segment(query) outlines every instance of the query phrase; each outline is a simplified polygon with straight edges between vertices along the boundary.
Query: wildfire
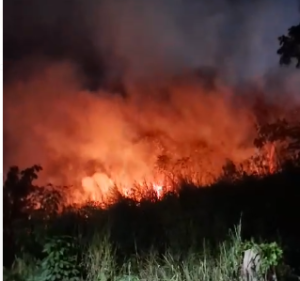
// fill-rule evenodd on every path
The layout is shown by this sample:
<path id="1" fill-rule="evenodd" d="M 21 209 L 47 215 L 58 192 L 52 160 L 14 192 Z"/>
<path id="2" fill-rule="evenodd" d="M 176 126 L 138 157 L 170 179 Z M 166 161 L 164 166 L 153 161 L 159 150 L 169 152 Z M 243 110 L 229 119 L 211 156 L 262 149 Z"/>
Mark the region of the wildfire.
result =
<path id="1" fill-rule="evenodd" d="M 48 182 L 58 185 L 71 185 L 75 187 L 65 195 L 63 204 L 81 204 L 88 201 L 108 202 L 114 190 L 126 197 L 141 200 L 147 192 L 153 192 L 159 200 L 168 192 L 176 189 L 176 185 L 181 179 L 185 179 L 199 186 L 207 186 L 219 180 L 224 172 L 224 168 L 229 162 L 246 173 L 261 175 L 274 172 L 281 168 L 281 161 L 285 156 L 284 144 L 269 139 L 259 149 L 253 144 L 257 134 L 257 124 L 272 122 L 281 117 L 297 122 L 297 117 L 291 117 L 291 109 L 298 106 L 293 100 L 286 106 L 278 99 L 276 106 L 268 101 L 268 94 L 261 94 L 266 89 L 260 89 L 259 96 L 264 103 L 255 104 L 257 92 L 243 95 L 224 85 L 217 85 L 207 88 L 198 77 L 189 76 L 163 83 L 154 81 L 146 86 L 127 86 L 128 94 L 126 98 L 103 91 L 92 93 L 82 90 L 74 79 L 69 79 L 70 69 L 63 66 L 55 66 L 23 83 L 13 84 L 4 90 L 9 93 L 5 97 L 4 118 L 5 122 L 4 127 L 13 146 L 9 149 L 7 167 L 14 164 L 29 166 L 38 162 L 43 166 L 44 170 L 39 179 L 40 184 Z"/>
<path id="2" fill-rule="evenodd" d="M 161 199 L 164 193 L 172 190 L 172 187 L 168 184 L 166 180 L 159 180 L 151 182 L 144 182 L 134 183 L 135 191 L 132 185 L 127 187 L 122 186 L 122 182 L 118 185 L 104 173 L 96 173 L 89 177 L 83 177 L 81 185 L 84 191 L 85 196 L 87 196 L 89 200 L 94 201 L 107 202 L 114 189 L 118 191 L 121 195 L 128 198 L 132 198 L 138 201 L 142 200 L 144 195 L 143 189 L 149 192 L 153 191 L 152 195 L 156 195 L 157 199 Z M 79 202 L 81 201 L 79 198 Z"/>
<path id="3" fill-rule="evenodd" d="M 142 200 L 146 193 L 153 191 L 152 196 L 155 195 L 157 199 L 161 199 L 169 191 L 176 192 L 176 181 L 171 182 L 168 178 L 167 173 L 166 175 L 162 171 L 160 176 L 161 180 L 155 180 L 155 179 L 138 183 L 133 183 L 126 187 L 122 186 L 122 183 L 117 184 L 105 174 L 101 173 L 96 173 L 89 177 L 83 177 L 81 185 L 84 191 L 84 198 L 87 198 L 92 201 L 102 202 L 104 203 L 109 201 L 109 196 L 114 187 L 122 196 L 134 199 L 138 201 Z M 244 173 L 260 176 L 275 173 L 280 167 L 276 162 L 276 145 L 273 143 L 267 143 L 262 151 L 258 151 L 257 157 L 248 159 L 248 165 L 241 166 Z M 214 183 L 214 179 L 210 181 L 205 179 L 201 182 L 199 178 L 192 175 L 185 175 L 184 178 L 190 180 L 196 184 L 209 186 L 208 185 Z M 81 202 L 83 198 L 77 198 L 75 201 Z M 216 176 L 215 180 L 217 180 Z"/>

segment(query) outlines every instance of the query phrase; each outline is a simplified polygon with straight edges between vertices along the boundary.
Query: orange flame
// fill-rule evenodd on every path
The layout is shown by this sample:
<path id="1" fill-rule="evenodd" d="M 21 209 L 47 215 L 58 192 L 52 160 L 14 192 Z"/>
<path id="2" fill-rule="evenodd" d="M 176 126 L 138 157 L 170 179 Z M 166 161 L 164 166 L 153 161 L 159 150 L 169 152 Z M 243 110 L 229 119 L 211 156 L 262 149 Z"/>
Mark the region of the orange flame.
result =
<path id="1" fill-rule="evenodd" d="M 22 166 L 28 166 L 38 162 L 45 168 L 39 179 L 41 184 L 48 182 L 59 185 L 73 184 L 74 188 L 66 194 L 64 204 L 79 204 L 89 201 L 108 202 L 114 189 L 124 196 L 140 200 L 147 184 L 160 200 L 166 192 L 173 190 L 180 179 L 184 178 L 200 186 L 210 185 L 219 179 L 223 172 L 224 165 L 230 160 L 237 166 L 241 166 L 244 172 L 258 174 L 273 173 L 281 168 L 278 159 L 283 156 L 278 143 L 268 143 L 258 151 L 253 143 L 257 133 L 256 125 L 262 122 L 270 122 L 282 117 L 290 118 L 291 108 L 298 107 L 293 98 L 289 104 L 282 102 L 278 96 L 275 105 L 270 103 L 266 95 L 259 92 L 260 102 L 256 103 L 256 91 L 243 95 L 235 94 L 235 90 L 223 85 L 217 85 L 213 88 L 206 89 L 196 77 L 188 75 L 171 81 L 155 82 L 146 85 L 127 85 L 128 96 L 124 98 L 105 91 L 94 93 L 82 91 L 69 66 L 63 65 L 49 68 L 25 82 L 10 85 L 5 88 L 4 127 L 14 145 L 6 165 L 18 164 Z"/>

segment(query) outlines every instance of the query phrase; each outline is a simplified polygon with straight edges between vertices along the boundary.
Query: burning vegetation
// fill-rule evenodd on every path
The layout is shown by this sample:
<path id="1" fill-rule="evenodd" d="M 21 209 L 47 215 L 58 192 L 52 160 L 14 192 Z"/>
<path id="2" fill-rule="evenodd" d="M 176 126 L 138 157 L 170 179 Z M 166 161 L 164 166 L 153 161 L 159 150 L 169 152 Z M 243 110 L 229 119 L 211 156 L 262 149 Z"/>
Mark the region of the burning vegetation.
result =
<path id="1" fill-rule="evenodd" d="M 60 206 L 80 205 L 90 201 L 107 204 L 113 202 L 119 195 L 139 201 L 150 194 L 159 199 L 169 192 L 176 192 L 181 180 L 191 182 L 200 187 L 206 187 L 220 180 L 233 180 L 246 175 L 254 175 L 258 177 L 277 172 L 289 161 L 295 161 L 298 157 L 299 126 L 298 103 L 292 95 L 284 95 L 272 96 L 263 86 L 253 89 L 236 89 L 220 82 L 215 75 L 208 75 L 200 71 L 163 79 L 151 79 L 141 83 L 124 83 L 125 94 L 121 95 L 107 90 L 100 90 L 96 93 L 83 90 L 69 65 L 64 64 L 45 68 L 43 72 L 34 75 L 28 80 L 7 86 L 4 111 L 5 125 L 4 130 L 9 141 L 15 147 L 8 146 L 5 160 L 6 168 L 17 163 L 21 166 L 30 166 L 38 161 L 43 169 L 30 196 L 35 208 L 39 208 L 45 204 L 44 198 L 55 192 Z"/>

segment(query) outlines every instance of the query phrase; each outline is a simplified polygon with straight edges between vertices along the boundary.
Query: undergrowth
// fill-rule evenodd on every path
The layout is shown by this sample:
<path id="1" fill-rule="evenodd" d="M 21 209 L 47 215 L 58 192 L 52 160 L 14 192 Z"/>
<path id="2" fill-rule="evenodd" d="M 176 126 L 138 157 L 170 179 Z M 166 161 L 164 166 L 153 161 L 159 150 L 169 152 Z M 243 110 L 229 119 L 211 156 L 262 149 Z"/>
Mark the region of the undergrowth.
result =
<path id="1" fill-rule="evenodd" d="M 216 248 L 211 248 L 209 244 L 203 241 L 202 251 L 196 252 L 191 247 L 184 256 L 177 256 L 172 248 L 168 248 L 162 254 L 153 249 L 147 253 L 132 255 L 118 264 L 115 248 L 110 241 L 109 232 L 101 234 L 95 232 L 88 242 L 80 241 L 80 237 L 58 236 L 47 240 L 43 248 L 44 257 L 39 260 L 28 254 L 17 257 L 11 269 L 4 271 L 4 280 L 10 281 L 14 280 L 25 281 L 58 281 L 62 280 L 79 281 L 106 281 L 110 280 L 121 281 L 136 281 L 145 280 L 154 281 L 158 280 L 191 281 L 197 280 L 208 281 L 216 280 L 233 281 L 241 280 L 241 267 L 244 251 L 248 249 L 256 249 L 262 258 L 263 269 L 261 273 L 264 277 L 271 267 L 283 265 L 281 248 L 275 243 L 257 243 L 253 241 L 243 241 L 241 237 L 241 226 L 239 225 L 228 237 L 224 242 L 219 243 Z"/>
<path id="2" fill-rule="evenodd" d="M 242 260 L 244 251 L 250 248 L 258 252 L 263 257 L 260 275 L 265 276 L 271 267 L 284 275 L 291 270 L 285 264 L 299 271 L 300 247 L 299 215 L 295 211 L 300 199 L 300 170 L 294 167 L 279 173 L 261 178 L 247 176 L 239 181 L 230 182 L 225 179 L 208 188 L 200 188 L 187 182 L 182 182 L 177 194 L 168 194 L 161 200 L 142 200 L 139 204 L 127 198 L 120 198 L 118 202 L 105 209 L 90 204 L 81 209 L 75 208 L 65 209 L 60 215 L 48 210 L 54 203 L 44 204 L 45 211 L 24 212 L 24 201 L 17 199 L 32 189 L 32 170 L 25 171 L 26 181 L 11 174 L 4 189 L 6 196 L 4 212 L 4 280 L 37 281 L 54 280 L 85 280 L 90 281 L 117 280 L 186 280 L 239 280 Z M 243 228 L 239 225 L 242 213 Z M 232 231 L 236 225 L 240 226 Z"/>

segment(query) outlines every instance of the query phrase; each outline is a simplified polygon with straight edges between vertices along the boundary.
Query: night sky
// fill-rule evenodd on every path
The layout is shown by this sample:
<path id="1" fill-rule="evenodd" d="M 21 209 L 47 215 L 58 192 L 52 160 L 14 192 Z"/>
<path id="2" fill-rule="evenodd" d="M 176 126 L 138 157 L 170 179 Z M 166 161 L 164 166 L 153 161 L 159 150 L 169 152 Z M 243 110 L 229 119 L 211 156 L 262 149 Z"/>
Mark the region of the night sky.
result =
<path id="1" fill-rule="evenodd" d="M 157 67 L 152 61 L 162 61 L 167 69 L 187 67 L 198 67 L 202 65 L 229 68 L 231 74 L 240 78 L 260 75 L 271 67 L 277 65 L 278 59 L 276 55 L 277 37 L 286 31 L 289 26 L 296 24 L 299 17 L 297 0 L 236 1 L 224 0 L 202 1 L 191 0 L 183 1 L 176 0 L 148 1 L 126 0 L 122 1 L 70 0 L 4 0 L 4 82 L 27 75 L 27 71 L 17 71 L 15 66 L 25 59 L 32 65 L 37 61 L 30 58 L 42 57 L 52 61 L 68 60 L 76 64 L 85 76 L 89 85 L 97 87 L 108 77 L 118 76 L 124 69 L 139 73 Z"/>

